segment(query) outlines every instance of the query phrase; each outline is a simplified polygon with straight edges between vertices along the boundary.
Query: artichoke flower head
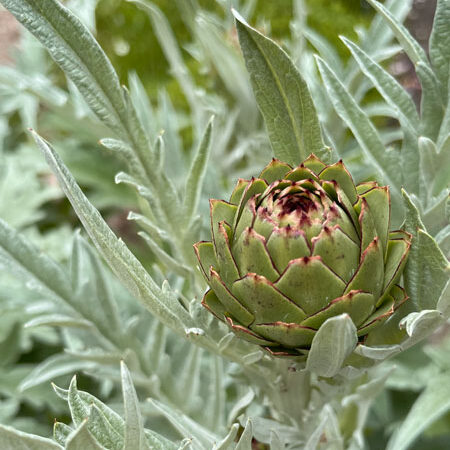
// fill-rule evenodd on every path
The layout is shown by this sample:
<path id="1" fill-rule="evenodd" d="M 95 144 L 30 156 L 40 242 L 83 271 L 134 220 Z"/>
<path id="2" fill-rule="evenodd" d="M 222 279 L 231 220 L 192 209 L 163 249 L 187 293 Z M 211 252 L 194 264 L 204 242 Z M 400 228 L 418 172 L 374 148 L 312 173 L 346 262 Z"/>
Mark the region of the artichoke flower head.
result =
<path id="1" fill-rule="evenodd" d="M 203 274 L 210 288 L 203 297 L 202 304 L 241 338 L 261 346 L 276 356 L 300 357 L 306 354 L 318 329 L 329 318 L 345 313 L 352 319 L 361 341 L 372 330 L 384 322 L 408 298 L 402 287 L 397 285 L 409 252 L 411 236 L 403 231 L 389 231 L 390 213 L 390 196 L 388 187 L 379 187 L 376 182 L 367 182 L 355 186 L 351 176 L 341 161 L 331 165 L 325 164 L 312 154 L 302 164 L 294 168 L 274 158 L 257 177 L 250 180 L 239 180 L 228 202 L 221 200 L 210 200 L 212 242 L 197 242 L 194 247 Z"/>

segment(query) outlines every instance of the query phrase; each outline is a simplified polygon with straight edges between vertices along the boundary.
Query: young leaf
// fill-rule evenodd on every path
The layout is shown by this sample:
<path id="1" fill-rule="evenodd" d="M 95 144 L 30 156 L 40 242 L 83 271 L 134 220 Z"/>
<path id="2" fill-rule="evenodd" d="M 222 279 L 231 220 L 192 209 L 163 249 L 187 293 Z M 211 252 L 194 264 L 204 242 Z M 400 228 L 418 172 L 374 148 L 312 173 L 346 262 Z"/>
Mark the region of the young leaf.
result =
<path id="1" fill-rule="evenodd" d="M 329 377 L 336 375 L 341 368 L 345 360 L 351 353 L 354 349 L 357 343 L 357 338 L 356 329 L 350 317 L 346 314 L 330 318 L 322 325 L 315 335 L 312 342 L 306 365 L 306 368 L 320 376 Z"/>
<path id="2" fill-rule="evenodd" d="M 121 365 L 121 374 L 123 398 L 124 403 L 125 419 L 124 449 L 135 450 L 145 450 L 149 449 L 147 442 L 145 438 L 142 418 L 139 406 L 139 402 L 136 393 L 129 371 L 124 362 L 122 360 Z"/>
<path id="3" fill-rule="evenodd" d="M 108 450 L 98 443 L 96 439 L 89 433 L 87 423 L 88 425 L 88 419 L 86 419 L 67 437 L 65 450 L 84 450 L 88 449 L 93 450 Z"/>
<path id="4" fill-rule="evenodd" d="M 190 227 L 192 219 L 196 213 L 199 201 L 204 178 L 206 171 L 208 159 L 211 147 L 211 140 L 212 126 L 214 117 L 212 117 L 209 122 L 203 136 L 197 152 L 194 158 L 186 180 L 185 188 L 184 207 L 184 213 L 186 226 Z"/>
<path id="5" fill-rule="evenodd" d="M 233 11 L 235 17 L 240 43 L 258 105 L 264 118 L 275 156 L 283 161 L 296 166 L 310 154 L 314 153 L 319 157 L 327 159 L 327 152 L 324 148 L 320 127 L 315 107 L 306 83 L 286 53 L 274 42 L 247 24 L 237 12 Z"/>

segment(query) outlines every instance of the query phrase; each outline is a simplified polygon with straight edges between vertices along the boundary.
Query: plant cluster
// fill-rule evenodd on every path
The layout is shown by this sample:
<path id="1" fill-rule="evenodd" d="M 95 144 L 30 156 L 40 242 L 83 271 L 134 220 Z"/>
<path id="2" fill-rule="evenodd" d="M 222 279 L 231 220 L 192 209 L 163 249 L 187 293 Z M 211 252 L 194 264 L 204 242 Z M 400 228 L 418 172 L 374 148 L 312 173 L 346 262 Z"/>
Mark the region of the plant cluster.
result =
<path id="1" fill-rule="evenodd" d="M 162 88 L 151 102 L 137 74 L 131 71 L 126 88 L 95 38 L 95 0 L 0 0 L 25 28 L 15 66 L 0 66 L 0 146 L 3 150 L 0 215 L 0 447 L 7 449 L 172 449 L 215 450 L 287 449 L 444 448 L 449 437 L 450 383 L 448 320 L 450 313 L 450 201 L 450 3 L 438 0 L 427 52 L 417 43 L 403 23 L 412 3 L 404 0 L 366 1 L 377 13 L 369 27 L 359 30 L 357 42 L 341 38 L 352 57 L 344 61 L 335 47 L 308 25 L 303 0 L 294 0 L 290 38 L 276 44 L 262 21 L 252 28 L 244 18 L 254 14 L 256 2 L 248 1 L 216 2 L 220 14 L 202 9 L 196 0 L 176 1 L 176 7 L 192 39 L 187 48 L 199 71 L 215 78 L 222 88 L 198 84 L 193 68 L 187 66 L 166 16 L 148 0 L 128 0 L 148 17 L 188 110 L 175 109 L 170 95 Z M 419 106 L 385 67 L 402 51 L 411 59 L 422 88 Z M 68 83 L 61 84 L 47 53 L 64 73 Z M 86 232 L 79 231 L 64 194 Z M 123 226 L 122 212 L 126 210 L 131 226 Z M 51 439 L 47 425 L 56 417 Z M 40 148 L 48 167 L 34 149 Z"/>

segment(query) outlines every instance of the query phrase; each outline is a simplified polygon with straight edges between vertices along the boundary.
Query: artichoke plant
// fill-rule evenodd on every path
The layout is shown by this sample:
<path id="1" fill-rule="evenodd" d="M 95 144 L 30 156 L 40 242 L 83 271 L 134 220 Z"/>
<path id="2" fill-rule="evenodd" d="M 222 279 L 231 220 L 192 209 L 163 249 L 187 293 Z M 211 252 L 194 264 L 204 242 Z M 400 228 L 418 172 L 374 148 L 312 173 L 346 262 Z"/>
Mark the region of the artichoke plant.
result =
<path id="1" fill-rule="evenodd" d="M 411 243 L 411 235 L 403 231 L 389 231 L 390 215 L 390 196 L 388 187 L 379 187 L 376 182 L 365 182 L 356 186 L 342 161 L 328 166 L 312 154 L 296 168 L 274 158 L 257 177 L 250 180 L 239 180 L 228 202 L 221 200 L 210 200 L 212 242 L 197 242 L 194 247 L 203 274 L 210 288 L 203 297 L 202 304 L 212 313 L 227 324 L 236 335 L 261 346 L 276 356 L 302 357 L 307 354 L 317 330 L 328 318 L 345 313 L 352 319 L 361 340 L 393 314 L 408 298 L 403 288 L 397 284 L 406 261 Z"/>

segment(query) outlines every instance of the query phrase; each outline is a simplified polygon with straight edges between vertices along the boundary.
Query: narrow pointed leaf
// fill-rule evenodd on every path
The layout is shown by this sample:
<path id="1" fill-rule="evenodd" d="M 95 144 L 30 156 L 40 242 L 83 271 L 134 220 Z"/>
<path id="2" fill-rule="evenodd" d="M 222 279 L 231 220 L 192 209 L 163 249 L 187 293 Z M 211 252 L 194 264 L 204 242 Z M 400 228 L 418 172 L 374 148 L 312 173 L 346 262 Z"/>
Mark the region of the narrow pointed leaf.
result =
<path id="1" fill-rule="evenodd" d="M 387 183 L 389 184 L 399 192 L 399 186 L 401 182 L 398 175 L 398 169 L 390 164 L 386 154 L 385 147 L 378 132 L 375 127 L 342 83 L 337 77 L 325 61 L 317 57 L 317 64 L 330 98 L 336 111 L 347 124 L 357 139 L 369 161 L 382 173 Z"/>
<path id="2" fill-rule="evenodd" d="M 210 144 L 211 138 L 213 118 L 209 122 L 206 129 L 199 146 L 197 153 L 194 158 L 188 175 L 186 180 L 185 189 L 184 208 L 185 222 L 187 226 L 189 226 L 193 217 L 196 213 L 197 210 L 206 169 L 211 146 Z"/>
<path id="3" fill-rule="evenodd" d="M 183 322 L 191 323 L 186 311 L 182 308 L 177 299 L 171 298 L 170 294 L 163 292 L 156 284 L 143 267 L 121 240 L 117 238 L 104 221 L 100 214 L 87 199 L 55 151 L 41 138 L 36 134 L 32 134 L 50 166 L 55 173 L 65 193 L 71 202 L 86 230 L 99 251 L 103 255 L 114 272 L 122 282 L 136 297 L 140 299 L 149 310 L 164 323 L 175 330 L 183 329 Z"/>
<path id="4" fill-rule="evenodd" d="M 124 404 L 125 420 L 124 449 L 146 450 L 149 449 L 144 434 L 143 419 L 140 411 L 138 398 L 128 369 L 123 361 L 121 363 L 121 375 L 123 398 Z"/>
<path id="5" fill-rule="evenodd" d="M 327 157 L 322 138 L 316 111 L 306 83 L 286 53 L 274 42 L 264 36 L 246 23 L 244 19 L 234 12 L 240 43 L 251 79 L 258 105 L 264 117 L 273 149 L 276 157 L 283 161 L 296 166 L 311 153 L 315 153 L 320 157 Z"/>
<path id="6" fill-rule="evenodd" d="M 50 439 L 27 433 L 20 431 L 8 426 L 0 424 L 0 447 L 4 449 L 16 449 L 39 450 L 63 450 L 63 447 Z"/>

